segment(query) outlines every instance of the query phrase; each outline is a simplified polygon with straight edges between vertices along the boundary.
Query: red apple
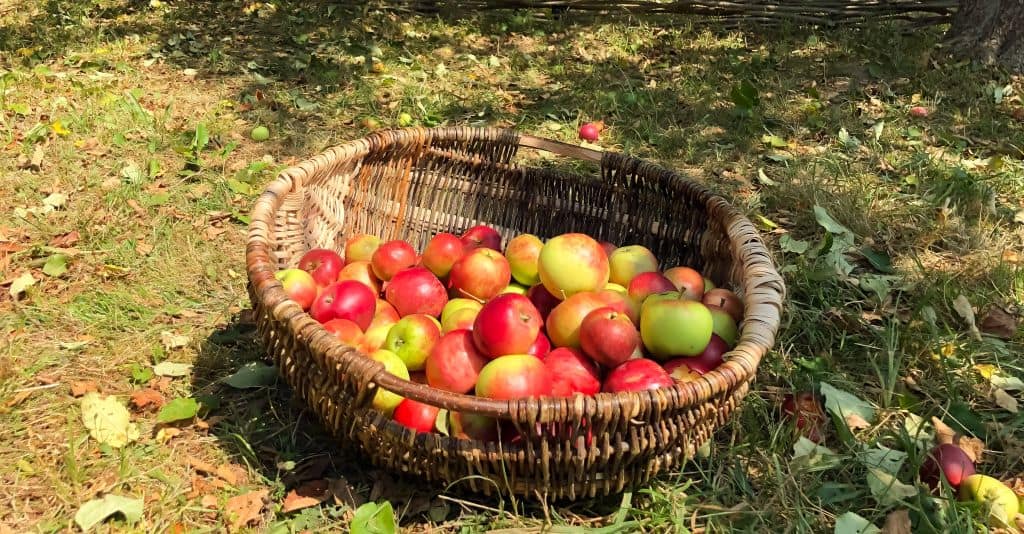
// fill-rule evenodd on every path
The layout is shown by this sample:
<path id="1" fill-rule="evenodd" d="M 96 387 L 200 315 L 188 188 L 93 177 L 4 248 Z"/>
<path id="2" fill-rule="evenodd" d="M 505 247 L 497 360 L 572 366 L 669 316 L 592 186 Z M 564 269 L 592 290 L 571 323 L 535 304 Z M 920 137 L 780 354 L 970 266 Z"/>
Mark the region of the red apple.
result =
<path id="1" fill-rule="evenodd" d="M 410 371 L 418 371 L 424 369 L 425 361 L 441 337 L 440 328 L 436 320 L 430 316 L 422 314 L 413 314 L 401 318 L 389 331 L 383 348 L 396 354 L 405 364 Z"/>
<path id="2" fill-rule="evenodd" d="M 580 348 L 580 327 L 586 315 L 599 308 L 608 306 L 608 302 L 597 293 L 593 292 L 582 292 L 574 295 L 565 300 L 551 311 L 546 320 L 546 333 L 555 347 L 565 347 Z"/>
<path id="3" fill-rule="evenodd" d="M 425 370 L 428 384 L 432 387 L 457 393 L 466 393 L 473 390 L 480 372 L 490 359 L 478 350 L 474 342 L 471 330 L 456 330 L 443 335 L 434 346 L 425 362 Z"/>
<path id="4" fill-rule="evenodd" d="M 387 337 L 393 325 L 388 323 L 375 325 L 372 322 L 371 325 L 362 336 L 358 349 L 364 353 L 369 354 L 384 347 Z"/>
<path id="5" fill-rule="evenodd" d="M 401 316 L 416 314 L 424 314 L 438 317 L 448 300 L 447 291 L 438 278 L 430 271 L 423 267 L 413 267 L 401 271 L 395 274 L 385 289 L 385 295 L 387 300 Z"/>
<path id="6" fill-rule="evenodd" d="M 492 418 L 477 414 L 458 412 L 449 412 L 448 422 L 450 436 L 460 439 L 472 439 L 482 441 L 497 441 L 499 437 L 498 426 L 498 421 Z"/>
<path id="7" fill-rule="evenodd" d="M 544 243 L 537 236 L 530 234 L 521 234 L 512 239 L 508 244 L 505 251 L 505 256 L 509 263 L 512 276 L 516 281 L 525 286 L 532 286 L 540 283 L 538 272 L 538 258 Z"/>
<path id="8" fill-rule="evenodd" d="M 370 325 L 367 330 L 371 329 L 378 326 L 385 325 L 389 326 L 395 324 L 400 318 L 400 316 L 393 306 L 383 299 L 377 299 L 375 305 L 375 310 L 373 318 Z"/>
<path id="9" fill-rule="evenodd" d="M 576 349 L 562 347 L 552 350 L 542 359 L 551 377 L 552 386 L 551 395 L 558 397 L 570 397 L 577 393 L 581 393 L 585 395 L 593 395 L 599 392 L 601 388 L 601 383 L 598 369 L 594 362 Z"/>
<path id="10" fill-rule="evenodd" d="M 310 274 L 303 270 L 295 268 L 281 270 L 275 273 L 275 278 L 282 283 L 283 289 L 287 296 L 304 310 L 308 310 L 316 299 L 318 292 L 317 283 Z"/>
<path id="11" fill-rule="evenodd" d="M 367 234 L 357 234 L 347 239 L 344 250 L 344 258 L 347 263 L 351 263 L 357 261 L 370 261 L 374 252 L 380 245 L 382 241 L 379 237 Z"/>
<path id="12" fill-rule="evenodd" d="M 700 301 L 704 294 L 705 280 L 699 272 L 689 267 L 681 266 L 677 266 L 665 271 L 664 276 L 673 283 L 675 287 L 682 295 L 684 299 Z"/>
<path id="13" fill-rule="evenodd" d="M 932 450 L 920 467 L 919 473 L 922 481 L 932 488 L 938 488 L 940 475 L 945 477 L 951 486 L 958 488 L 963 480 L 976 472 L 974 464 L 970 458 L 962 448 L 950 443 L 945 443 L 939 445 Z"/>
<path id="14" fill-rule="evenodd" d="M 325 287 L 336 281 L 344 265 L 341 256 L 332 250 L 324 249 L 313 249 L 306 252 L 300 259 L 298 264 L 298 268 L 310 273 L 313 278 L 319 287 Z"/>
<path id="15" fill-rule="evenodd" d="M 714 288 L 703 295 L 702 302 L 710 308 L 719 308 L 727 312 L 737 323 L 741 321 L 743 317 L 744 305 L 741 299 L 734 293 L 726 289 L 720 288 Z"/>
<path id="16" fill-rule="evenodd" d="M 466 251 L 482 248 L 486 248 L 500 252 L 501 248 L 501 235 L 494 229 L 484 225 L 477 225 L 467 230 L 460 238 Z"/>
<path id="17" fill-rule="evenodd" d="M 381 280 L 388 281 L 397 273 L 414 265 L 417 261 L 416 252 L 410 244 L 401 240 L 393 240 L 380 245 L 373 254 L 371 262 L 374 273 Z"/>
<path id="18" fill-rule="evenodd" d="M 684 358 L 671 359 L 663 365 L 664 369 L 668 372 L 671 377 L 678 382 L 688 382 L 696 380 L 703 374 L 691 366 L 691 358 Z"/>
<path id="19" fill-rule="evenodd" d="M 709 307 L 713 324 L 712 328 L 713 334 L 718 336 L 731 348 L 735 346 L 738 336 L 738 328 L 736 323 L 730 315 L 724 310 L 719 308 Z"/>
<path id="20" fill-rule="evenodd" d="M 608 257 L 618 248 L 617 245 L 607 241 L 600 241 L 599 244 L 605 252 Z"/>
<path id="21" fill-rule="evenodd" d="M 610 277 L 608 281 L 627 287 L 637 275 L 646 272 L 656 272 L 658 268 L 658 260 L 650 250 L 640 245 L 631 245 L 618 248 L 609 256 Z"/>
<path id="22" fill-rule="evenodd" d="M 492 358 L 512 354 L 525 354 L 536 339 L 543 325 L 539 312 L 525 296 L 514 294 L 501 294 L 484 304 L 474 321 L 473 336 L 478 348 L 485 354 Z"/>
<path id="23" fill-rule="evenodd" d="M 923 118 L 927 117 L 930 113 L 929 109 L 923 106 L 914 106 L 910 108 L 909 113 L 912 116 L 916 118 Z"/>
<path id="24" fill-rule="evenodd" d="M 379 294 L 381 290 L 381 282 L 374 273 L 370 262 L 366 261 L 355 261 L 347 264 L 343 267 L 338 276 L 338 281 L 352 280 L 365 284 L 374 294 Z"/>
<path id="25" fill-rule="evenodd" d="M 609 307 L 603 307 L 590 312 L 581 323 L 579 336 L 581 347 L 584 353 L 600 364 L 612 369 L 630 359 L 641 343 L 639 333 L 634 325 L 627 316 Z"/>
<path id="26" fill-rule="evenodd" d="M 456 330 L 463 329 L 467 329 L 471 330 L 477 314 L 482 307 L 482 303 L 473 299 L 459 298 L 455 298 L 449 300 L 442 310 L 440 320 L 442 327 L 442 333 L 447 333 Z"/>
<path id="27" fill-rule="evenodd" d="M 550 341 L 545 334 L 542 332 L 538 334 L 536 339 L 527 350 L 526 353 L 542 359 L 551 351 L 551 345 Z"/>
<path id="28" fill-rule="evenodd" d="M 438 233 L 426 245 L 421 256 L 421 264 L 440 279 L 447 276 L 455 262 L 464 255 L 464 245 L 458 237 L 450 233 Z"/>
<path id="29" fill-rule="evenodd" d="M 664 360 L 680 356 L 695 356 L 703 351 L 710 341 L 713 330 L 713 319 L 710 311 L 700 302 L 689 300 L 659 300 L 645 307 L 641 315 L 640 328 L 641 338 L 645 347 L 657 359 Z"/>
<path id="30" fill-rule="evenodd" d="M 395 408 L 393 414 L 393 419 L 398 423 L 417 432 L 432 432 L 440 408 L 406 398 L 401 401 Z"/>
<path id="31" fill-rule="evenodd" d="M 597 292 L 599 298 L 606 302 L 607 306 L 622 314 L 626 315 L 634 325 L 639 324 L 640 312 L 640 305 L 626 294 L 613 290 L 607 289 L 603 289 Z"/>
<path id="32" fill-rule="evenodd" d="M 641 358 L 627 361 L 611 370 L 605 378 L 602 391 L 613 393 L 631 391 L 641 391 L 673 386 L 675 382 L 665 369 L 650 359 Z"/>
<path id="33" fill-rule="evenodd" d="M 628 294 L 634 301 L 642 303 L 649 295 L 654 294 L 667 292 L 676 290 L 675 286 L 670 280 L 660 273 L 655 272 L 648 272 L 640 273 L 629 282 L 628 289 Z"/>
<path id="34" fill-rule="evenodd" d="M 602 247 L 592 237 L 579 233 L 561 234 L 551 239 L 542 247 L 538 260 L 538 269 L 540 280 L 549 293 L 563 300 L 581 292 L 602 289 L 609 282 L 609 269 L 608 258 Z"/>
<path id="35" fill-rule="evenodd" d="M 799 392 L 795 395 L 787 394 L 784 398 L 781 407 L 784 415 L 795 419 L 795 426 L 802 434 L 810 440 L 819 443 L 824 440 L 824 430 L 827 419 L 820 400 L 811 392 Z"/>
<path id="36" fill-rule="evenodd" d="M 696 356 L 686 358 L 689 366 L 696 371 L 702 374 L 709 372 L 721 365 L 724 361 L 724 354 L 730 350 L 729 345 L 718 335 L 712 334 L 711 339 L 708 344 L 702 352 Z"/>
<path id="37" fill-rule="evenodd" d="M 542 284 L 538 284 L 529 288 L 526 295 L 540 312 L 542 317 L 546 319 L 552 309 L 562 302 L 561 300 L 550 294 Z"/>
<path id="38" fill-rule="evenodd" d="M 449 274 L 449 287 L 455 297 L 462 297 L 475 299 L 481 301 L 487 301 L 499 294 L 509 283 L 511 279 L 510 267 L 505 257 L 498 252 L 489 248 L 476 248 L 466 254 L 454 264 Z"/>
<path id="39" fill-rule="evenodd" d="M 475 389 L 476 396 L 502 400 L 546 396 L 551 394 L 552 384 L 551 376 L 545 365 L 540 359 L 528 354 L 504 355 L 491 361 L 481 370 Z"/>
<path id="40" fill-rule="evenodd" d="M 352 347 L 359 347 L 362 342 L 364 334 L 363 330 L 354 322 L 347 319 L 336 318 L 323 323 L 323 328 L 334 335 L 342 342 Z"/>
<path id="41" fill-rule="evenodd" d="M 584 140 L 589 141 L 597 141 L 599 137 L 600 131 L 598 127 L 592 122 L 587 122 L 582 125 L 579 130 L 579 137 Z"/>
<path id="42" fill-rule="evenodd" d="M 332 284 L 323 289 L 310 308 L 310 315 L 319 322 L 324 323 L 332 319 L 339 318 L 348 319 L 354 322 L 363 330 L 369 327 L 373 317 L 376 306 L 376 297 L 371 290 L 361 283 L 349 280 Z"/>

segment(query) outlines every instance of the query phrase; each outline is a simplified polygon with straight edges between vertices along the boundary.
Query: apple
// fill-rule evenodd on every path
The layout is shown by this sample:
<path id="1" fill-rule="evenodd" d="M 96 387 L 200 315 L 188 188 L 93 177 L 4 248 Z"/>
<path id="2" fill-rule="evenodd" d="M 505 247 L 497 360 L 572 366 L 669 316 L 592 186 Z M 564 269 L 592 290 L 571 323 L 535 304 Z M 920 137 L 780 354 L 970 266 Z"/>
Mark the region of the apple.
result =
<path id="1" fill-rule="evenodd" d="M 542 331 L 527 350 L 526 353 L 542 359 L 551 351 L 551 343 L 547 336 Z"/>
<path id="2" fill-rule="evenodd" d="M 440 409 L 436 407 L 405 398 L 395 407 L 392 418 L 398 423 L 417 432 L 432 432 Z"/>
<path id="3" fill-rule="evenodd" d="M 338 281 L 352 280 L 365 284 L 374 294 L 379 294 L 381 290 L 381 282 L 374 273 L 370 262 L 366 261 L 355 261 L 347 264 L 343 267 L 338 276 Z"/>
<path id="4" fill-rule="evenodd" d="M 367 330 L 371 329 L 378 326 L 387 325 L 389 326 L 395 324 L 400 318 L 400 316 L 395 308 L 389 303 L 382 299 L 377 299 L 375 305 L 375 310 L 373 318 Z"/>
<path id="5" fill-rule="evenodd" d="M 499 437 L 498 426 L 498 422 L 496 419 L 481 415 L 471 413 L 457 412 L 449 412 L 448 417 L 449 435 L 461 439 L 473 439 L 483 441 L 497 441 Z"/>
<path id="6" fill-rule="evenodd" d="M 590 313 L 595 310 L 609 305 L 605 298 L 594 292 L 582 292 L 569 297 L 553 309 L 547 317 L 546 322 L 546 332 L 553 345 L 557 347 L 565 347 L 580 348 L 580 327 L 585 317 Z"/>
<path id="7" fill-rule="evenodd" d="M 677 266 L 665 271 L 664 276 L 673 283 L 675 287 L 682 295 L 684 299 L 700 301 L 705 292 L 705 280 L 701 273 L 689 267 L 681 266 Z"/>
<path id="8" fill-rule="evenodd" d="M 668 361 L 662 366 L 676 382 L 688 382 L 696 380 L 701 377 L 703 373 L 692 367 L 691 362 L 692 358 L 682 358 L 677 358 Z"/>
<path id="9" fill-rule="evenodd" d="M 560 304 L 561 300 L 552 295 L 542 284 L 537 284 L 528 289 L 526 295 L 540 312 L 543 318 L 547 318 L 553 308 Z"/>
<path id="10" fill-rule="evenodd" d="M 512 293 L 525 296 L 527 292 L 528 288 L 517 283 L 512 282 L 498 294 Z"/>
<path id="11" fill-rule="evenodd" d="M 473 328 L 473 336 L 478 348 L 485 354 L 492 358 L 512 354 L 525 354 L 532 345 L 540 332 L 543 322 L 539 312 L 526 296 L 514 294 L 501 294 L 484 304 L 476 317 Z"/>
<path id="12" fill-rule="evenodd" d="M 652 360 L 644 358 L 640 358 L 627 361 L 612 369 L 605 378 L 602 391 L 613 393 L 631 391 L 641 391 L 673 386 L 675 382 L 665 369 Z"/>
<path id="13" fill-rule="evenodd" d="M 696 371 L 702 374 L 709 372 L 721 365 L 724 361 L 724 354 L 730 350 L 729 346 L 722 338 L 713 333 L 708 344 L 702 352 L 696 356 L 686 358 L 689 366 Z"/>
<path id="14" fill-rule="evenodd" d="M 584 140 L 589 141 L 597 141 L 599 138 L 600 130 L 595 124 L 591 122 L 587 122 L 582 125 L 579 130 L 579 137 Z"/>
<path id="15" fill-rule="evenodd" d="M 462 306 L 448 312 L 442 311 L 441 330 L 443 334 L 457 330 L 462 329 L 472 330 L 477 315 L 483 304 L 476 301 L 470 301 L 477 305 L 476 307 Z M 470 300 L 468 299 L 452 299 L 455 300 Z"/>
<path id="16" fill-rule="evenodd" d="M 605 290 L 613 291 L 620 294 L 624 295 L 628 295 L 628 291 L 627 288 L 619 284 L 610 282 L 605 285 Z"/>
<path id="17" fill-rule="evenodd" d="M 462 241 L 452 233 L 438 233 L 426 245 L 421 256 L 421 264 L 440 279 L 447 276 L 455 262 L 464 255 L 464 247 Z"/>
<path id="18" fill-rule="evenodd" d="M 346 240 L 344 251 L 344 258 L 347 263 L 351 263 L 357 261 L 370 261 L 374 252 L 381 245 L 382 241 L 379 237 L 368 234 L 357 234 Z"/>
<path id="19" fill-rule="evenodd" d="M 282 283 L 283 289 L 287 296 L 304 310 L 309 310 L 309 309 L 317 297 L 318 289 L 316 282 L 308 272 L 297 268 L 291 268 L 278 271 L 275 274 L 275 278 Z"/>
<path id="20" fill-rule="evenodd" d="M 731 348 L 735 346 L 738 336 L 738 328 L 736 323 L 730 315 L 722 309 L 718 308 L 709 307 L 713 322 L 713 333 L 721 338 Z"/>
<path id="21" fill-rule="evenodd" d="M 416 252 L 408 242 L 401 240 L 393 240 L 380 245 L 372 255 L 371 262 L 374 273 L 380 280 L 389 281 L 395 274 L 412 266 L 417 262 Z"/>
<path id="22" fill-rule="evenodd" d="M 609 307 L 604 307 L 591 311 L 582 321 L 579 334 L 581 347 L 584 353 L 598 363 L 609 368 L 615 367 L 630 359 L 641 343 L 639 333 L 634 325 L 626 315 Z"/>
<path id="23" fill-rule="evenodd" d="M 323 289 L 312 305 L 309 312 L 312 317 L 319 322 L 323 323 L 336 318 L 348 319 L 354 322 L 365 331 L 369 326 L 372 320 L 376 306 L 376 297 L 371 290 L 361 283 L 350 280 L 333 283 Z"/>
<path id="24" fill-rule="evenodd" d="M 508 244 L 505 250 L 505 256 L 509 263 L 512 276 L 516 281 L 525 286 L 532 286 L 540 283 L 538 271 L 538 258 L 544 243 L 537 236 L 530 234 L 521 234 L 512 239 Z"/>
<path id="25" fill-rule="evenodd" d="M 617 245 L 607 241 L 600 241 L 599 244 L 605 252 L 608 257 L 618 248 Z"/>
<path id="26" fill-rule="evenodd" d="M 385 296 L 387 300 L 401 316 L 416 314 L 424 314 L 434 316 L 439 316 L 448 301 L 447 291 L 444 286 L 432 272 L 423 267 L 413 267 L 400 271 L 394 275 L 385 289 Z"/>
<path id="27" fill-rule="evenodd" d="M 720 288 L 714 288 L 703 295 L 702 302 L 711 309 L 717 308 L 721 309 L 728 313 L 733 319 L 737 323 L 741 321 L 743 317 L 744 306 L 742 300 L 734 293 L 726 289 Z"/>
<path id="28" fill-rule="evenodd" d="M 465 231 L 460 239 L 466 252 L 480 248 L 485 248 L 500 252 L 501 248 L 501 235 L 495 230 L 485 225 L 477 225 Z"/>
<path id="29" fill-rule="evenodd" d="M 300 259 L 298 264 L 298 268 L 310 273 L 313 278 L 319 287 L 325 287 L 336 281 L 344 265 L 344 262 L 339 254 L 332 250 L 319 248 L 307 251 Z"/>
<path id="30" fill-rule="evenodd" d="M 486 364 L 480 373 L 475 389 L 476 395 L 487 398 L 503 400 L 533 397 L 546 396 L 551 394 L 552 384 L 550 373 L 545 365 L 540 359 L 528 354 L 514 354 L 499 357 Z"/>
<path id="31" fill-rule="evenodd" d="M 809 440 L 819 443 L 824 440 L 824 430 L 827 420 L 821 401 L 812 393 L 805 391 L 785 395 L 781 407 L 784 415 L 794 419 L 796 428 Z"/>
<path id="32" fill-rule="evenodd" d="M 473 390 L 480 372 L 490 359 L 478 350 L 473 340 L 473 336 L 470 330 L 461 329 L 453 331 L 443 335 L 434 346 L 425 362 L 425 370 L 428 384 L 432 387 L 457 393 L 466 393 Z"/>
<path id="33" fill-rule="evenodd" d="M 627 291 L 629 296 L 635 301 L 642 303 L 649 295 L 666 292 L 675 291 L 676 287 L 670 280 L 660 273 L 656 272 L 643 272 L 634 277 L 629 283 Z"/>
<path id="34" fill-rule="evenodd" d="M 616 311 L 627 316 L 631 322 L 635 325 L 639 324 L 640 312 L 640 307 L 638 303 L 631 298 L 627 294 L 608 289 L 604 289 L 597 292 L 599 298 L 606 302 L 606 305 L 612 308 Z"/>
<path id="35" fill-rule="evenodd" d="M 930 113 L 929 109 L 923 106 L 914 106 L 910 108 L 909 113 L 912 116 L 916 118 L 923 118 L 927 117 Z"/>
<path id="36" fill-rule="evenodd" d="M 618 248 L 608 257 L 610 272 L 609 281 L 626 287 L 638 274 L 646 272 L 656 272 L 658 268 L 658 261 L 654 254 L 646 247 L 639 245 L 631 245 Z"/>
<path id="37" fill-rule="evenodd" d="M 972 474 L 963 479 L 959 488 L 959 495 L 962 500 L 969 500 L 979 504 L 988 509 L 989 521 L 999 526 L 1008 527 L 1013 521 L 1020 508 L 1018 499 L 1014 491 L 997 479 L 986 475 L 978 474 Z"/>
<path id="38" fill-rule="evenodd" d="M 363 330 L 354 322 L 347 319 L 336 318 L 323 323 L 323 328 L 334 335 L 341 341 L 347 345 L 356 348 L 360 346 L 363 340 L 364 334 Z"/>
<path id="39" fill-rule="evenodd" d="M 542 248 L 538 260 L 538 270 L 540 279 L 545 288 L 555 297 L 563 300 L 581 292 L 602 289 L 609 281 L 609 265 L 607 255 L 598 243 L 592 237 L 579 233 L 568 233 L 551 238 Z"/>
<path id="40" fill-rule="evenodd" d="M 658 293 L 649 296 L 645 299 L 640 307 L 640 317 L 644 314 L 647 308 L 654 303 L 664 300 L 680 300 L 681 294 L 677 291 L 670 291 L 668 292 Z"/>
<path id="41" fill-rule="evenodd" d="M 500 293 L 509 283 L 511 279 L 510 267 L 506 258 L 498 252 L 489 248 L 476 248 L 467 253 L 454 264 L 449 274 L 449 287 L 454 297 L 467 297 L 482 301 L 488 301 Z"/>
<path id="42" fill-rule="evenodd" d="M 413 314 L 401 318 L 389 331 L 385 342 L 384 348 L 396 354 L 404 363 L 409 371 L 418 371 L 424 369 L 425 361 L 441 337 L 440 329 L 435 318 L 422 314 Z"/>
<path id="43" fill-rule="evenodd" d="M 594 362 L 577 349 L 563 347 L 552 350 L 543 358 L 543 362 L 551 377 L 551 395 L 557 397 L 570 397 L 577 393 L 581 393 L 585 395 L 593 395 L 599 392 L 601 388 L 601 383 L 598 369 Z"/>
<path id="44" fill-rule="evenodd" d="M 373 325 L 371 322 L 371 325 L 362 336 L 358 349 L 368 354 L 384 347 L 388 334 L 393 326 L 393 324 L 385 324 Z"/>
<path id="45" fill-rule="evenodd" d="M 704 292 L 706 293 L 712 289 L 715 289 L 716 287 L 715 283 L 710 279 L 706 277 L 704 277 Z"/>
<path id="46" fill-rule="evenodd" d="M 694 356 L 701 353 L 709 344 L 713 330 L 713 317 L 708 308 L 699 302 L 688 300 L 659 300 L 645 307 L 641 315 L 640 326 L 641 338 L 645 347 L 654 357 L 662 360 L 680 356 Z"/>
<path id="47" fill-rule="evenodd" d="M 945 443 L 939 445 L 932 450 L 921 466 L 919 472 L 922 481 L 932 488 L 937 488 L 941 474 L 953 488 L 958 488 L 965 479 L 976 472 L 973 462 L 963 449 L 950 443 Z"/>
<path id="48" fill-rule="evenodd" d="M 410 378 L 409 372 L 403 361 L 394 353 L 388 350 L 380 349 L 369 354 L 369 358 L 381 363 L 386 371 L 399 378 L 406 380 Z M 372 406 L 378 410 L 389 415 L 404 398 L 399 395 L 381 388 L 375 394 L 372 400 Z"/>

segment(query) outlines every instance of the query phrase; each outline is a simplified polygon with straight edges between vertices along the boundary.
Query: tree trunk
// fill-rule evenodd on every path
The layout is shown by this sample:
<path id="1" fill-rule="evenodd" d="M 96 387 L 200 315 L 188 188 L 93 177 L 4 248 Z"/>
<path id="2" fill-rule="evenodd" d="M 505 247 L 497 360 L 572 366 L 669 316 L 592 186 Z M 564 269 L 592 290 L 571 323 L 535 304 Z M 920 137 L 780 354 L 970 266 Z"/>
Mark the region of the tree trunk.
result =
<path id="1" fill-rule="evenodd" d="M 948 43 L 953 47 L 955 52 L 963 56 L 979 60 L 987 64 L 997 63 L 1011 70 L 1019 73 L 1024 72 L 1024 0 L 960 0 L 960 7 L 946 36 Z"/>

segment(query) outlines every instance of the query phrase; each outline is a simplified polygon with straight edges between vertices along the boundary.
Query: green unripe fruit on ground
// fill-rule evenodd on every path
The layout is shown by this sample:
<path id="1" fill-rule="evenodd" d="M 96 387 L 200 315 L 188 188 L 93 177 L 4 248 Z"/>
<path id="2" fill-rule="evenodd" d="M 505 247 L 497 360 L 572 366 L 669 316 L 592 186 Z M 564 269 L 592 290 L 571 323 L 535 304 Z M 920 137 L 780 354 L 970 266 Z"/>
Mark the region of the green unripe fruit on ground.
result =
<path id="1" fill-rule="evenodd" d="M 250 135 L 251 139 L 255 141 L 261 142 L 266 140 L 270 138 L 270 133 L 268 128 L 264 126 L 257 126 L 252 129 Z"/>

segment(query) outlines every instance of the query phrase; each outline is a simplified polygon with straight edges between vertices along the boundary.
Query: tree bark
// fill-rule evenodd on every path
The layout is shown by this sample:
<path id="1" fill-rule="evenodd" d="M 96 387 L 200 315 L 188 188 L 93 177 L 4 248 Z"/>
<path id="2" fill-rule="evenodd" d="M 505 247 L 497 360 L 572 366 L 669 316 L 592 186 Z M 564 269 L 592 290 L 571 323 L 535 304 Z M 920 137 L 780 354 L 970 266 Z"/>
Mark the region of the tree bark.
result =
<path id="1" fill-rule="evenodd" d="M 960 0 L 960 6 L 946 35 L 947 41 L 957 54 L 982 61 L 987 64 L 999 64 L 1015 72 L 1024 73 L 1024 0 Z"/>

